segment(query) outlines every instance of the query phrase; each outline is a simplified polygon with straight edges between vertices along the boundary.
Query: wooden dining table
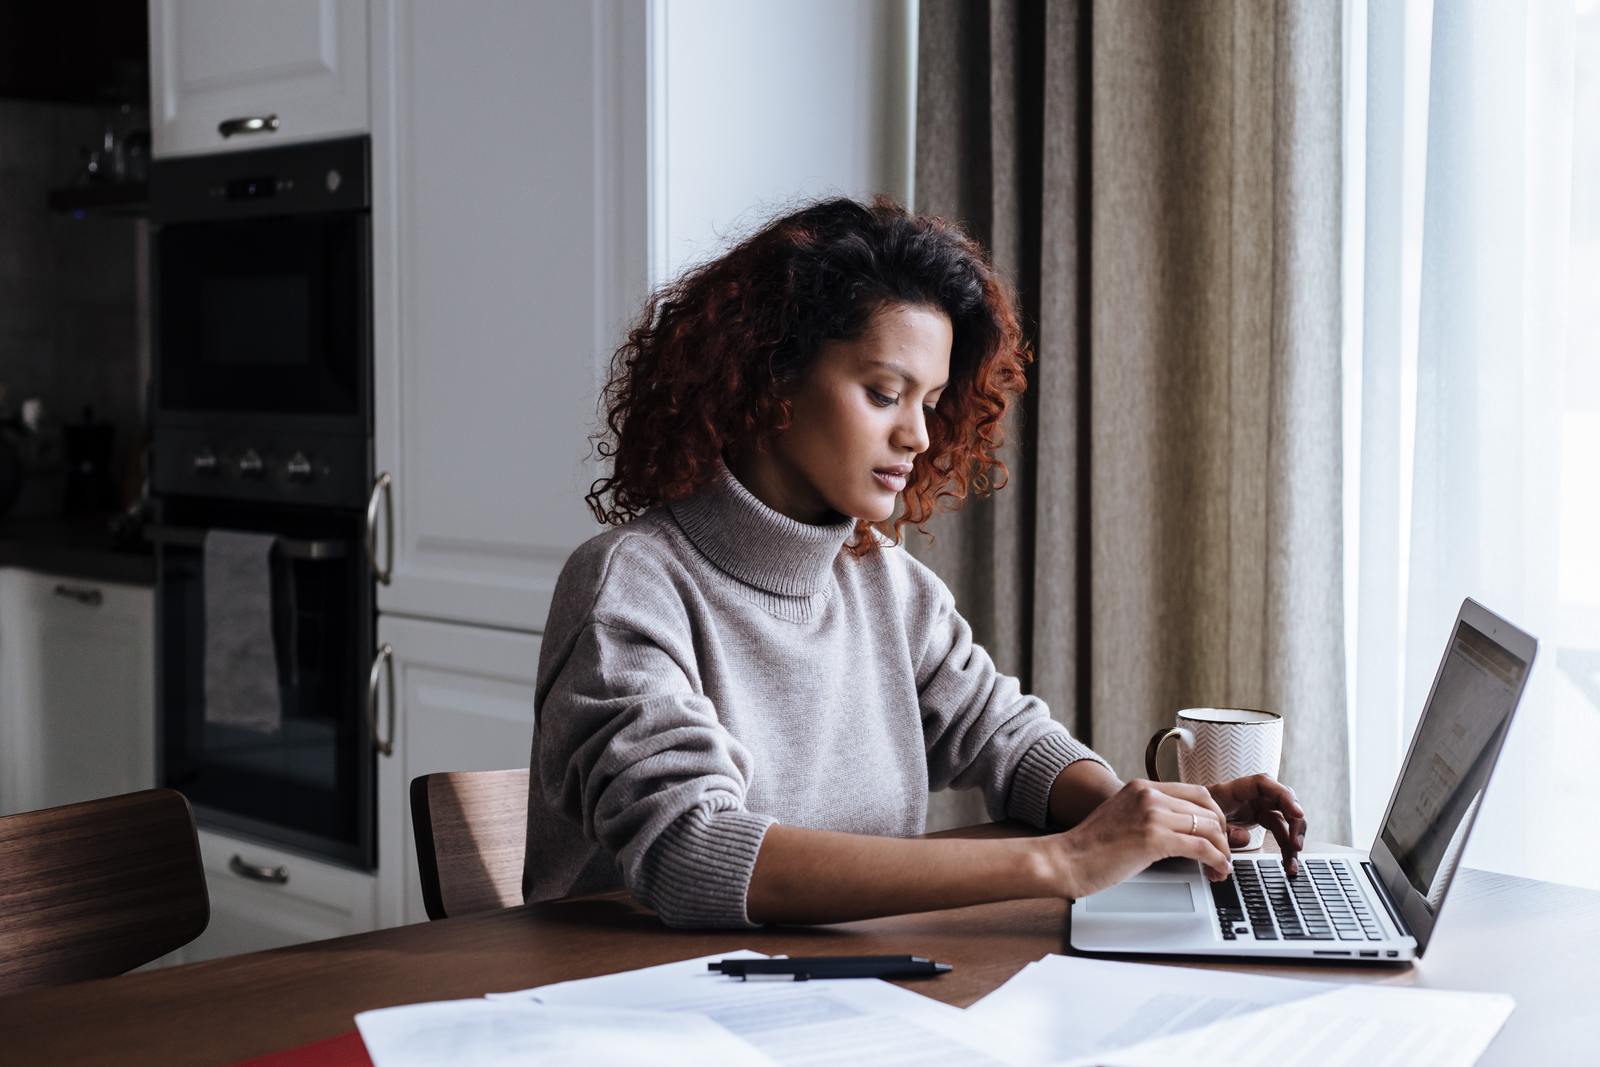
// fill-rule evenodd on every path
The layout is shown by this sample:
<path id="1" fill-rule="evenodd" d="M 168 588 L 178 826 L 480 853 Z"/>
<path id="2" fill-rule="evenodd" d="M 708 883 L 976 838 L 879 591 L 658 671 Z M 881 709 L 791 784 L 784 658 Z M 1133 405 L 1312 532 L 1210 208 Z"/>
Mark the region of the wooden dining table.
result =
<path id="1" fill-rule="evenodd" d="M 204 962 L 0 996 L 0 1063 L 23 1065 L 89 1063 L 227 1064 L 351 1033 L 358 1011 L 409 1003 L 473 997 L 739 949 L 771 954 L 919 954 L 953 964 L 948 975 L 902 984 L 937 1000 L 964 1008 L 998 987 L 1028 962 L 1067 951 L 1069 904 L 1061 899 L 1022 900 L 825 926 L 706 931 L 671 930 L 625 893 L 617 892 L 492 911 Z M 1518 1006 L 1482 1060 L 1484 1064 L 1600 1063 L 1600 892 L 1463 870 L 1424 959 L 1413 965 L 1364 966 L 1335 962 L 1291 966 L 1190 960 L 1183 966 L 1218 967 L 1336 982 L 1355 981 L 1510 993 Z M 1025 832 L 1015 825 L 995 824 L 952 832 L 953 836 L 1004 836 Z"/>

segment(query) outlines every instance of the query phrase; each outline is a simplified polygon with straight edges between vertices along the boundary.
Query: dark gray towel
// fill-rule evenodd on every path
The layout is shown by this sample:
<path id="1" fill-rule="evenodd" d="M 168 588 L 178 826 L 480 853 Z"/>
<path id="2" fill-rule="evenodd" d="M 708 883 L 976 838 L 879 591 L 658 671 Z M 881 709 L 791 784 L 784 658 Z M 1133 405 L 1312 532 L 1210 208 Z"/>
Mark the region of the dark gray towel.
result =
<path id="1" fill-rule="evenodd" d="M 282 717 L 274 638 L 270 559 L 275 536 L 226 530 L 212 530 L 207 533 L 203 549 L 205 632 L 205 722 L 275 734 L 281 729 Z"/>

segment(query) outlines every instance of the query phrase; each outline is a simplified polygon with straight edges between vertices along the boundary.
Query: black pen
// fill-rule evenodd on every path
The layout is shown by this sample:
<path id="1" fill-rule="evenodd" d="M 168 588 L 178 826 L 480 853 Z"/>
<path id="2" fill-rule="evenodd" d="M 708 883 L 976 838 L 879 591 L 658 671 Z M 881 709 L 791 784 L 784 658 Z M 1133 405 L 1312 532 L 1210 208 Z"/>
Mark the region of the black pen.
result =
<path id="1" fill-rule="evenodd" d="M 791 976 L 796 981 L 836 978 L 892 978 L 931 977 L 951 971 L 951 965 L 916 956 L 856 956 L 791 957 L 767 959 L 729 959 L 708 963 L 708 970 L 743 979 L 755 976 L 772 977 Z"/>

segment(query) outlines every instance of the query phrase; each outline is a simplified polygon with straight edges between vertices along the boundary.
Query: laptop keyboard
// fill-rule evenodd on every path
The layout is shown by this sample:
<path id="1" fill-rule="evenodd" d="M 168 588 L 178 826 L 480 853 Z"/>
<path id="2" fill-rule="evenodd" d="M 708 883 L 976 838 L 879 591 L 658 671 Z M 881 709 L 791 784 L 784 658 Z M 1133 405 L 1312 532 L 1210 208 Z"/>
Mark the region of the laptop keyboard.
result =
<path id="1" fill-rule="evenodd" d="M 1210 883 L 1222 935 L 1226 941 L 1252 937 L 1257 941 L 1292 940 L 1327 941 L 1383 941 L 1384 935 L 1358 886 L 1350 864 L 1337 860 L 1301 860 L 1299 875 L 1292 881 L 1287 878 L 1280 859 L 1264 858 L 1234 858 L 1234 874 L 1226 881 Z"/>

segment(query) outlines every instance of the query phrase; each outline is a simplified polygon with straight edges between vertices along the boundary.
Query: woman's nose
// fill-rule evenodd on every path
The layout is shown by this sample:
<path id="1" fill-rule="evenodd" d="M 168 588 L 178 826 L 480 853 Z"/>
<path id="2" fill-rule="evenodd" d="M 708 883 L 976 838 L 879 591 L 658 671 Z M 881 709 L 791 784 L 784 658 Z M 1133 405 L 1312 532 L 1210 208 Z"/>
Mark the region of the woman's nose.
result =
<path id="1" fill-rule="evenodd" d="M 897 421 L 896 432 L 893 442 L 896 446 L 918 454 L 926 451 L 930 443 L 926 416 L 921 406 L 913 407 L 907 417 Z"/>

